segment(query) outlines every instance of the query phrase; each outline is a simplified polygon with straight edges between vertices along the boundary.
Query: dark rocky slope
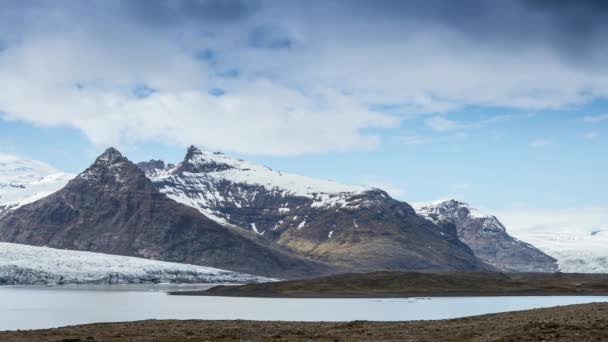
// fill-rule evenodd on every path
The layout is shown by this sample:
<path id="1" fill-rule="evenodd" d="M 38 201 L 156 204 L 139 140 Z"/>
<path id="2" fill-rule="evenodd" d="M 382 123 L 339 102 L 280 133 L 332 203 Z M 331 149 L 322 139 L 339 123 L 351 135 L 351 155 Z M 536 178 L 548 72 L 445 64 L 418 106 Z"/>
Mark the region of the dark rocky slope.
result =
<path id="1" fill-rule="evenodd" d="M 335 272 L 334 268 L 277 250 L 266 241 L 248 232 L 223 226 L 209 219 L 192 208 L 178 203 L 161 194 L 139 168 L 111 147 L 98 158 L 90 167 L 68 183 L 63 189 L 45 198 L 12 211 L 0 220 L 0 241 L 131 256 L 201 265 L 272 277 L 299 277 Z"/>

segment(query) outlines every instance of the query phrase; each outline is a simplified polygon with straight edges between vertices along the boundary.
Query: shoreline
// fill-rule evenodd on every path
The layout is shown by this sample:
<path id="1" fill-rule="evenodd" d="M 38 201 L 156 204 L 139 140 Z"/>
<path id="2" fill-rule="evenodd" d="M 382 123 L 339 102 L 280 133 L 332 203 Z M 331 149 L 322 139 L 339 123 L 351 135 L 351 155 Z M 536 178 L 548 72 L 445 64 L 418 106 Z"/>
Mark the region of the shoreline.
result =
<path id="1" fill-rule="evenodd" d="M 608 296 L 608 292 L 588 293 L 498 293 L 444 293 L 413 293 L 375 294 L 371 293 L 367 294 L 332 294 L 324 295 L 320 294 L 314 295 L 275 295 L 271 294 L 249 295 L 245 294 L 219 295 L 208 293 L 206 289 L 201 291 L 168 291 L 167 294 L 173 296 L 193 296 L 247 298 L 262 298 L 266 299 L 270 298 L 283 299 L 412 299 L 443 298 L 490 297 L 581 297 Z"/>
<path id="2" fill-rule="evenodd" d="M 486 315 L 446 320 L 426 321 L 378 322 L 361 321 L 343 322 L 304 322 L 225 320 L 219 321 L 185 320 L 152 320 L 129 322 L 88 324 L 53 329 L 0 332 L 0 340 L 13 342 L 88 341 L 110 341 L 110 342 L 159 340 L 164 341 L 210 341 L 214 340 L 291 341 L 319 340 L 326 341 L 401 340 L 418 341 L 519 341 L 599 341 L 608 340 L 608 303 L 593 303 Z"/>

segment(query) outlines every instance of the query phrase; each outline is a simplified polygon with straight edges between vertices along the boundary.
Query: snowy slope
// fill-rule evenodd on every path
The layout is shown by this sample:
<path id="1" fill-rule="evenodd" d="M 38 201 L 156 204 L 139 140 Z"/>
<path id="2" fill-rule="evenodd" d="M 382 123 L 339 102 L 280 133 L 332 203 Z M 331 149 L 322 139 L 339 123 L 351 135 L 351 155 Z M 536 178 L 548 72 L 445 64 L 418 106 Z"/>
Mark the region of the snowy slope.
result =
<path id="1" fill-rule="evenodd" d="M 93 284 L 161 283 L 244 283 L 270 281 L 271 279 L 232 272 L 219 269 L 199 266 L 158 261 L 132 257 L 128 257 L 96 253 L 64 250 L 7 243 L 0 243 L 0 285 Z"/>
<path id="2" fill-rule="evenodd" d="M 493 232 L 505 232 L 506 229 L 502 223 L 494 216 L 484 213 L 478 209 L 472 207 L 466 203 L 451 199 L 449 200 L 440 200 L 428 203 L 413 203 L 412 205 L 419 214 L 431 220 L 436 222 L 444 220 L 452 220 L 456 219 L 465 220 L 474 220 L 476 219 L 483 220 L 483 234 L 490 234 Z"/>
<path id="3" fill-rule="evenodd" d="M 61 172 L 49 165 L 39 161 L 31 160 L 9 155 L 0 154 L 0 216 L 3 211 L 14 209 L 22 205 L 36 201 L 62 188 L 74 175 Z"/>

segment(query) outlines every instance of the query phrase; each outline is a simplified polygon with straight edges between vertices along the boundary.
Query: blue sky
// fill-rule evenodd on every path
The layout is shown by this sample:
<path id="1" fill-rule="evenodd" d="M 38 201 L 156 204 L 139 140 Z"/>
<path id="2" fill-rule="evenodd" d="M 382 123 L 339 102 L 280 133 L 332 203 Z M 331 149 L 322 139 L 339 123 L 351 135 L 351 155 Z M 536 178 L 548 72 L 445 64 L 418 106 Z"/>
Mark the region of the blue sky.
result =
<path id="1" fill-rule="evenodd" d="M 496 2 L 466 0 L 466 7 L 447 0 L 413 1 L 276 1 L 254 0 L 100 1 L 42 1 L 0 2 L 0 152 L 17 154 L 45 161 L 65 171 L 80 172 L 107 146 L 116 146 L 134 162 L 154 158 L 177 163 L 190 143 L 255 161 L 283 171 L 384 188 L 400 199 L 419 202 L 454 196 L 483 208 L 506 210 L 531 207 L 556 210 L 608 207 L 608 162 L 604 155 L 608 147 L 608 51 L 604 43 L 608 25 L 604 19 L 608 9 L 598 1 L 558 2 L 527 0 Z"/>

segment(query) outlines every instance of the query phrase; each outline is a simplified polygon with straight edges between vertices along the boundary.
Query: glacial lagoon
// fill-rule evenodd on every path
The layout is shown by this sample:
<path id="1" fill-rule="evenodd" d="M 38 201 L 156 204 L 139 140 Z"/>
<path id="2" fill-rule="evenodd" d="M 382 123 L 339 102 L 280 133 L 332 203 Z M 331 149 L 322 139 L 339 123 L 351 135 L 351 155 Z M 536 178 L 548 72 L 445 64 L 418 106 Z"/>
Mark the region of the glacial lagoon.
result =
<path id="1" fill-rule="evenodd" d="M 169 296 L 166 291 L 204 289 L 214 285 L 160 285 L 122 286 L 0 287 L 0 330 L 39 329 L 91 323 L 145 320 L 149 319 L 260 320 L 293 321 L 349 321 L 358 320 L 381 321 L 436 320 L 529 309 L 596 302 L 608 302 L 608 296 L 536 296 L 514 297 L 458 297 L 379 299 L 293 299 Z"/>

